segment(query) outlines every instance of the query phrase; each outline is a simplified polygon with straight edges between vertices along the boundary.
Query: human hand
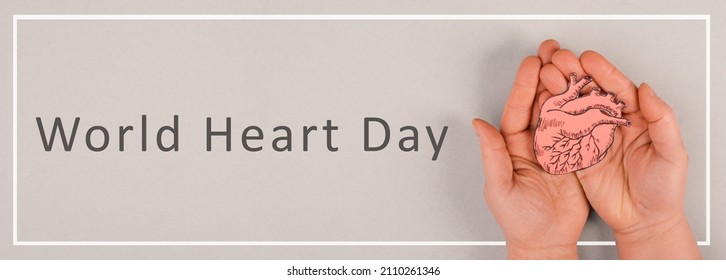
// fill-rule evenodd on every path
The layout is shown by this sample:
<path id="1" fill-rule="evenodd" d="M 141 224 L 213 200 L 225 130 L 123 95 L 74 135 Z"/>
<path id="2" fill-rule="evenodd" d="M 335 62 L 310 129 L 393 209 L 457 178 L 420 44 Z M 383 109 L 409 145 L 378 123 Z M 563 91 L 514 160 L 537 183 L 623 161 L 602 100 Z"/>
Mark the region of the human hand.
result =
<path id="1" fill-rule="evenodd" d="M 480 140 L 484 170 L 486 177 L 484 189 L 485 199 L 489 208 L 504 231 L 507 243 L 508 257 L 512 259 L 577 259 L 577 242 L 588 216 L 589 206 L 575 174 L 555 175 L 548 174 L 540 167 L 535 158 L 533 148 L 533 133 L 544 97 L 551 96 L 539 82 L 539 74 L 542 63 L 549 63 L 552 56 L 560 47 L 556 41 L 544 41 L 539 49 L 538 57 L 533 56 L 525 58 L 518 71 L 510 95 L 503 112 L 501 123 L 501 133 L 489 123 L 479 119 L 473 120 L 473 125 Z"/>
<path id="2" fill-rule="evenodd" d="M 621 258 L 668 258 L 702 258 L 685 216 L 684 198 L 687 169 L 687 155 L 676 117 L 670 107 L 658 97 L 650 86 L 644 83 L 638 87 L 601 55 L 593 51 L 586 51 L 579 58 L 567 50 L 559 50 L 552 55 L 552 63 L 543 67 L 539 77 L 549 92 L 563 92 L 567 85 L 565 73 L 575 73 L 579 76 L 590 75 L 596 84 L 605 91 L 614 92 L 618 99 L 624 101 L 623 117 L 631 122 L 630 127 L 602 127 L 603 130 L 617 129 L 612 145 L 601 162 L 585 169 L 575 172 L 591 205 L 607 224 L 612 228 Z"/>

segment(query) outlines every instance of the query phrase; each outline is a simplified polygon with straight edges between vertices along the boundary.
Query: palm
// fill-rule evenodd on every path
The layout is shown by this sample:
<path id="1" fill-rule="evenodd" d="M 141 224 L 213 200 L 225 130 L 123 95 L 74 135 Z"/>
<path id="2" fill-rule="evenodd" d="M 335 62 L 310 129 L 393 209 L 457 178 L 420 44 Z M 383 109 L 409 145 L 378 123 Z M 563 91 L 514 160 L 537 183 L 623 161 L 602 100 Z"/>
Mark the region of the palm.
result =
<path id="1" fill-rule="evenodd" d="M 485 196 L 490 209 L 505 233 L 508 244 L 524 247 L 559 247 L 570 246 L 574 247 L 585 223 L 589 210 L 589 206 L 575 174 L 561 176 L 547 174 L 538 164 L 534 156 L 533 145 L 533 133 L 540 106 L 538 95 L 549 95 L 539 83 L 539 74 L 541 67 L 541 60 L 536 57 L 529 57 L 522 62 L 515 83 L 502 115 L 501 132 L 486 122 L 476 119 L 474 125 L 480 137 L 485 175 Z"/>
<path id="2" fill-rule="evenodd" d="M 593 52 L 585 52 L 579 59 L 570 52 L 563 52 L 552 59 L 557 68 L 543 69 L 542 76 L 546 87 L 552 91 L 565 86 L 562 81 L 558 86 L 551 77 L 561 77 L 566 73 L 576 73 L 583 76 L 587 72 L 602 89 L 615 93 L 618 99 L 623 100 L 627 106 L 623 110 L 623 117 L 633 124 L 629 127 L 618 127 L 612 145 L 603 161 L 588 168 L 575 172 L 591 205 L 604 220 L 616 231 L 634 229 L 648 217 L 648 223 L 658 223 L 682 212 L 682 204 L 687 166 L 686 152 L 683 146 L 675 117 L 665 103 L 658 99 L 649 87 L 636 88 L 634 84 L 603 57 Z"/>
<path id="3" fill-rule="evenodd" d="M 667 218 L 669 214 L 678 209 L 669 209 L 673 205 L 678 205 L 677 201 L 682 198 L 678 186 L 685 176 L 683 167 L 681 163 L 666 160 L 656 152 L 651 140 L 646 121 L 640 112 L 624 114 L 632 123 L 632 127 L 620 127 L 606 158 L 601 163 L 577 173 L 588 199 L 600 216 L 615 230 L 626 230 L 633 227 L 645 216 Z"/>
<path id="4" fill-rule="evenodd" d="M 542 240 L 563 238 L 574 241 L 578 239 L 588 214 L 589 206 L 575 174 L 559 175 L 552 175 L 545 172 L 537 163 L 532 149 L 533 143 L 532 130 L 527 130 L 520 133 L 505 137 L 506 142 L 512 162 L 513 176 L 511 191 L 499 201 L 491 201 L 491 203 L 501 204 L 505 211 L 510 213 L 508 218 L 500 221 L 506 232 L 512 234 L 507 238 L 516 239 L 518 243 L 532 242 L 541 243 Z M 529 227 L 520 227 L 522 223 L 527 224 Z"/>

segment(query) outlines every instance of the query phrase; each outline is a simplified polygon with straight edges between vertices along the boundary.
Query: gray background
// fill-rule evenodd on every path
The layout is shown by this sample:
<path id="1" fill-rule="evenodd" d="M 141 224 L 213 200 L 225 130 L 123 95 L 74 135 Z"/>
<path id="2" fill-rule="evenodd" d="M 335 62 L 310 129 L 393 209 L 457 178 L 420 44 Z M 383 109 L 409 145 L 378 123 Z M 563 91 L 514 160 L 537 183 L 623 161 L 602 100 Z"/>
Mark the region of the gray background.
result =
<path id="1" fill-rule="evenodd" d="M 688 217 L 698 240 L 705 240 L 705 25 L 703 21 L 285 21 L 22 21 L 19 26 L 19 240 L 27 241 L 486 241 L 504 240 L 481 198 L 482 177 L 477 142 L 468 122 L 476 115 L 496 123 L 520 58 L 534 53 L 540 40 L 553 37 L 575 52 L 596 48 L 636 82 L 647 81 L 673 106 L 681 122 L 690 158 L 687 198 Z M 119 6 L 113 3 L 86 5 L 76 3 L 35 4 L 31 2 L 3 4 L 6 21 L 0 30 L 4 67 L 0 71 L 3 87 L 2 149 L 2 220 L 0 256 L 6 258 L 504 258 L 504 247 L 11 247 L 12 125 L 12 35 L 11 14 L 174 14 L 339 13 L 344 14 L 399 13 L 403 14 L 626 13 L 639 7 L 610 5 L 601 9 L 568 9 L 566 5 L 523 10 L 492 3 L 473 5 L 448 2 L 447 6 L 418 7 L 329 5 L 308 3 L 303 8 L 280 2 L 192 5 Z M 110 128 L 112 137 L 108 152 L 92 153 L 80 144 L 74 152 L 43 152 L 33 117 L 82 116 L 81 129 L 100 124 Z M 161 153 L 150 138 L 150 152 L 139 152 L 138 132 L 128 134 L 126 152 L 116 152 L 118 125 L 133 125 L 139 130 L 141 113 L 149 115 L 150 137 L 157 126 L 170 124 L 172 114 L 180 114 L 180 153 Z M 722 133 L 719 128 L 723 68 L 716 62 L 723 61 L 720 15 L 712 15 L 712 170 L 720 170 Z M 371 154 L 362 151 L 362 118 L 375 115 L 388 120 L 394 130 L 388 150 Z M 712 172 L 712 245 L 700 247 L 707 258 L 724 258 L 720 214 L 724 194 L 719 188 L 724 175 Z M 215 141 L 215 152 L 204 152 L 204 117 L 215 117 L 215 127 L 221 127 L 225 115 L 233 118 L 233 152 L 222 151 L 222 141 Z M 341 149 L 336 153 L 326 152 L 323 132 L 312 135 L 310 152 L 301 152 L 301 129 L 304 124 L 322 126 L 328 118 L 340 127 L 333 140 Z M 261 153 L 244 152 L 238 139 L 244 125 L 260 125 L 266 133 Z M 421 151 L 404 154 L 395 148 L 399 126 L 418 126 Z M 293 153 L 280 153 L 270 150 L 275 125 L 289 125 L 293 130 Z M 438 161 L 430 161 L 432 151 L 424 129 L 428 124 L 438 132 L 444 124 L 450 127 Z M 580 240 L 611 240 L 611 233 L 593 214 Z M 661 10 L 650 8 L 637 13 L 704 14 L 717 10 L 711 3 Z M 581 247 L 581 258 L 616 258 L 614 247 Z"/>

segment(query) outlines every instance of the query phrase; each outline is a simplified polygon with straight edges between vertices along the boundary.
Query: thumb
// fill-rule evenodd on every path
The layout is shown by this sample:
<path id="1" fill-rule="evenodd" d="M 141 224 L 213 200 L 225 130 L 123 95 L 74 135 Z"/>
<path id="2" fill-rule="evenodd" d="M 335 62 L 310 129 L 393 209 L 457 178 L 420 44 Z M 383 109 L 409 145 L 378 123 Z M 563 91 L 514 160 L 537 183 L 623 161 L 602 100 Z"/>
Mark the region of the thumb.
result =
<path id="1" fill-rule="evenodd" d="M 485 180 L 485 192 L 493 192 L 507 191 L 511 188 L 512 184 L 513 169 L 511 160 L 503 138 L 497 129 L 487 122 L 480 119 L 474 119 L 472 123 L 480 142 Z"/>
<path id="2" fill-rule="evenodd" d="M 687 156 L 676 117 L 671 107 L 655 94 L 654 90 L 647 83 L 643 83 L 639 86 L 638 93 L 638 99 L 640 106 L 640 110 L 648 124 L 648 129 L 651 140 L 657 154 L 665 158 L 678 162 L 686 160 Z"/>

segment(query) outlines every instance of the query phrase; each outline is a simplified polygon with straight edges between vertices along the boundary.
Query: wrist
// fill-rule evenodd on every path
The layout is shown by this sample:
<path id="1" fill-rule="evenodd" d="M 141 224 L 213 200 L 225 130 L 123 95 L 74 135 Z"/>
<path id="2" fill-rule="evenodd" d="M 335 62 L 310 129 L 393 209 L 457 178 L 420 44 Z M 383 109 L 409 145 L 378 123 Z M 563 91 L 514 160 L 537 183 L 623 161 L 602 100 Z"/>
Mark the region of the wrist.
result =
<path id="1" fill-rule="evenodd" d="M 643 222 L 629 228 L 613 231 L 619 255 L 621 259 L 698 259 L 702 258 L 694 237 L 684 213 L 680 213 L 669 218 L 656 222 L 647 223 Z"/>
<path id="2" fill-rule="evenodd" d="M 569 244 L 535 246 L 529 246 L 507 242 L 507 257 L 514 260 L 537 259 L 543 260 L 548 259 L 578 259 L 577 248 L 576 242 Z"/>

